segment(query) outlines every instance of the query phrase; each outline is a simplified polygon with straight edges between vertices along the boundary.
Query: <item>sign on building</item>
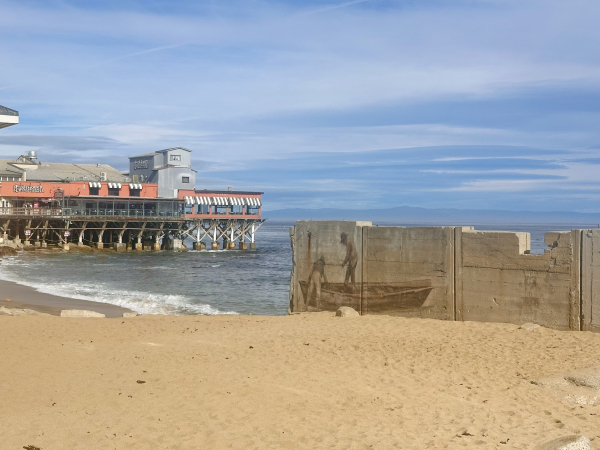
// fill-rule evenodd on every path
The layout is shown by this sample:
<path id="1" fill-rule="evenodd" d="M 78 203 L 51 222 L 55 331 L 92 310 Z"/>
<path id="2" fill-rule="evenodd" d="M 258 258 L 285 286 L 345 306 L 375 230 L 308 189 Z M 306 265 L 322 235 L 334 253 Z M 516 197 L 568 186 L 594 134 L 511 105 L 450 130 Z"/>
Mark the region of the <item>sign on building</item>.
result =
<path id="1" fill-rule="evenodd" d="M 14 192 L 17 193 L 25 192 L 28 193 L 43 193 L 43 186 L 18 185 L 16 183 L 14 186 Z"/>
<path id="2" fill-rule="evenodd" d="M 134 169 L 147 169 L 148 167 L 148 160 L 138 160 L 134 161 Z"/>

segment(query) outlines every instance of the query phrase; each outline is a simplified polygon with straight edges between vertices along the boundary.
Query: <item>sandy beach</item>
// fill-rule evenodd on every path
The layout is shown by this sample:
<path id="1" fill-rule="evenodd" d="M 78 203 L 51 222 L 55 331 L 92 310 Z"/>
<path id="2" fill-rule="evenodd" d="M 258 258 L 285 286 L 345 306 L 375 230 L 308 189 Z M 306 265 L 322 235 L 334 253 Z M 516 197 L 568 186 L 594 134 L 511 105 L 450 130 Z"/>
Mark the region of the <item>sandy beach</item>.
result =
<path id="1" fill-rule="evenodd" d="M 434 448 L 528 448 L 560 436 L 581 433 L 600 442 L 600 406 L 594 396 L 600 393 L 595 387 L 569 386 L 564 377 L 584 369 L 597 371 L 600 358 L 600 334 L 557 331 L 541 328 L 529 332 L 514 325 L 410 319 L 381 316 L 337 318 L 331 313 L 314 313 L 279 317 L 237 316 L 143 316 L 127 319 L 71 319 L 48 316 L 0 317 L 0 391 L 1 448 L 19 449 L 30 444 L 43 450 L 85 448 L 103 449 L 282 448 L 394 448 L 411 449 Z"/>

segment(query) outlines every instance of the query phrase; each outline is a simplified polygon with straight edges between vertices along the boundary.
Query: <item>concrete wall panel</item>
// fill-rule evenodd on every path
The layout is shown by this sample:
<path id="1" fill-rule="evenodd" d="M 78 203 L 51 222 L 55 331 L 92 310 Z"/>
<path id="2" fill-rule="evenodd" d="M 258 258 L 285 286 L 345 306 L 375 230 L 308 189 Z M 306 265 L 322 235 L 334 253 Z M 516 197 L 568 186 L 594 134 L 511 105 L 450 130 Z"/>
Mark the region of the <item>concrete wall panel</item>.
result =
<path id="1" fill-rule="evenodd" d="M 571 319 L 571 298 L 572 278 L 571 269 L 573 261 L 571 232 L 552 233 L 545 240 L 555 247 L 540 255 L 529 255 L 530 238 L 527 233 L 466 231 L 461 234 L 462 251 L 460 264 L 462 281 L 460 297 L 461 320 L 522 323 L 532 322 L 558 329 L 570 329 L 573 325 Z"/>
<path id="2" fill-rule="evenodd" d="M 454 315 L 453 295 L 454 291 L 454 253 L 452 245 L 454 229 L 450 227 L 373 227 L 365 231 L 367 235 L 365 252 L 366 256 L 365 271 L 365 286 L 362 305 L 363 313 L 426 317 L 452 320 Z"/>
<path id="3" fill-rule="evenodd" d="M 581 241 L 581 258 L 582 262 L 581 285 L 581 303 L 582 307 L 581 316 L 581 325 L 583 330 L 588 331 L 600 331 L 600 230 L 596 229 L 582 230 Z"/>

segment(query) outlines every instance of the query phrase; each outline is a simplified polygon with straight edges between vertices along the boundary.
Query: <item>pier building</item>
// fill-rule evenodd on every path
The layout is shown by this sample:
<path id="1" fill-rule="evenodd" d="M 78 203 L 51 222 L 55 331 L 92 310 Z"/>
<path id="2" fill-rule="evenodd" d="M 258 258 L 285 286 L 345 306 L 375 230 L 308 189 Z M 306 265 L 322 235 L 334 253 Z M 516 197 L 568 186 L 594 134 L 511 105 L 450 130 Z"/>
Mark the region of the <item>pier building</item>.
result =
<path id="1" fill-rule="evenodd" d="M 37 153 L 33 151 L 14 160 L 0 160 L 0 244 L 10 243 L 45 247 L 49 244 L 56 244 L 68 249 L 70 244 L 94 246 L 100 248 L 110 246 L 118 251 L 134 250 L 181 250 L 185 239 L 192 240 L 194 250 L 226 248 L 255 249 L 255 233 L 265 220 L 261 217 L 262 192 L 208 190 L 195 188 L 195 171 L 191 167 L 191 150 L 177 147 L 129 157 L 130 172 L 124 173 L 106 164 L 79 164 L 39 162 Z M 1 113 L 9 108 L 0 107 L 0 127 L 5 122 Z"/>

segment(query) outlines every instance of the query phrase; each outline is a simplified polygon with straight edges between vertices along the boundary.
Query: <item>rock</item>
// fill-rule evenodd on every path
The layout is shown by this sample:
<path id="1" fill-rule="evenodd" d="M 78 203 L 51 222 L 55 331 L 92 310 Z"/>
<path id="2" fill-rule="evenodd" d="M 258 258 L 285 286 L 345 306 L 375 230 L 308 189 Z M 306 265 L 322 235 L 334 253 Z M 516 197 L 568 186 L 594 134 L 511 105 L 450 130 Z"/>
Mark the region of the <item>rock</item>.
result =
<path id="1" fill-rule="evenodd" d="M 350 307 L 342 306 L 336 312 L 336 316 L 339 317 L 350 317 L 359 316 L 359 314 L 357 311 Z"/>
<path id="2" fill-rule="evenodd" d="M 124 313 L 123 313 L 122 317 L 127 318 L 135 317 L 141 315 L 135 312 L 126 312 Z"/>
<path id="3" fill-rule="evenodd" d="M 13 248 L 12 247 L 7 245 L 2 245 L 4 246 L 0 246 L 0 257 L 5 256 L 15 256 L 17 255 L 17 251 Z"/>
<path id="4" fill-rule="evenodd" d="M 12 316 L 35 315 L 48 315 L 48 314 L 29 309 L 9 308 L 2 306 L 0 306 L 0 315 Z"/>
<path id="5" fill-rule="evenodd" d="M 93 311 L 87 310 L 62 310 L 60 315 L 61 317 L 84 318 L 104 318 L 105 316 L 104 314 Z"/>
<path id="6" fill-rule="evenodd" d="M 592 450 L 591 441 L 587 437 L 580 435 L 570 435 L 572 436 L 567 436 L 556 439 L 536 447 L 536 450 Z"/>
<path id="7" fill-rule="evenodd" d="M 526 331 L 532 331 L 538 328 L 540 328 L 540 326 L 539 324 L 531 323 L 525 323 L 520 326 L 519 329 L 522 329 Z"/>
<path id="8" fill-rule="evenodd" d="M 70 251 L 77 252 L 93 252 L 95 249 L 87 245 L 78 243 L 77 245 L 74 245 L 70 247 Z"/>
<path id="9" fill-rule="evenodd" d="M 580 405 L 585 405 L 592 406 L 600 404 L 600 367 L 594 366 L 574 372 L 566 374 L 557 374 L 551 377 L 534 381 L 531 383 L 551 388 L 553 392 L 563 400 Z"/>

